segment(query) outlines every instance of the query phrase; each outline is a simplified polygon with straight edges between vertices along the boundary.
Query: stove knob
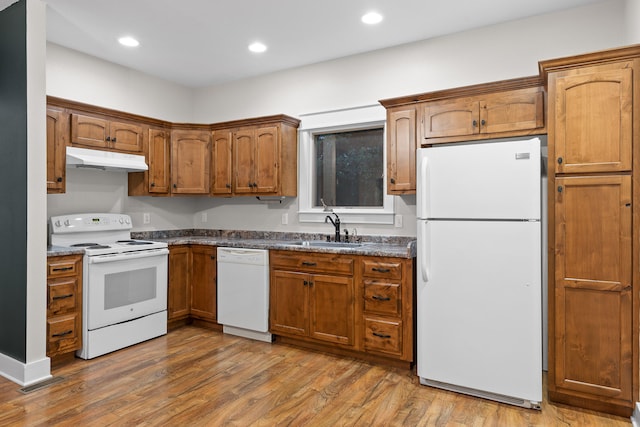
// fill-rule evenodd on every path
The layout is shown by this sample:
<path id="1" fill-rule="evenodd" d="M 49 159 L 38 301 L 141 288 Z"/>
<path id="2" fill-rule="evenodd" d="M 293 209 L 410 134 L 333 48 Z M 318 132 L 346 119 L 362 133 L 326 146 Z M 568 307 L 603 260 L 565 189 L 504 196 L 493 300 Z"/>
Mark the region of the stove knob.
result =
<path id="1" fill-rule="evenodd" d="M 124 222 L 123 218 L 121 216 L 119 219 L 120 224 L 123 224 Z"/>
<path id="2" fill-rule="evenodd" d="M 61 224 L 60 220 L 57 220 L 54 224 L 55 227 L 60 227 L 61 225 Z"/>
<path id="3" fill-rule="evenodd" d="M 131 222 L 129 218 L 127 218 L 129 217 L 125 218 L 125 222 L 126 224 L 130 224 L 130 222 Z"/>
<path id="4" fill-rule="evenodd" d="M 69 227 L 71 224 L 70 219 L 69 221 L 68 219 L 64 221 L 64 225 L 67 227 Z"/>

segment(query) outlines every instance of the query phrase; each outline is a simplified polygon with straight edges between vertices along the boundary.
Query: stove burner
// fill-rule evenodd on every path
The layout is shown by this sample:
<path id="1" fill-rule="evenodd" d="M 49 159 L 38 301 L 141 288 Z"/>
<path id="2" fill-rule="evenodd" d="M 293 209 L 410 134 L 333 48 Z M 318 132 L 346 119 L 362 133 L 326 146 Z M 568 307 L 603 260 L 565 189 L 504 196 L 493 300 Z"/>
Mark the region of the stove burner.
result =
<path id="1" fill-rule="evenodd" d="M 129 245 L 145 245 L 152 244 L 152 242 L 145 241 L 129 240 L 119 240 L 115 243 L 123 243 Z"/>
<path id="2" fill-rule="evenodd" d="M 87 247 L 100 246 L 96 243 L 79 243 L 75 244 L 72 244 L 71 247 Z"/>
<path id="3" fill-rule="evenodd" d="M 96 249 L 108 249 L 111 247 L 107 245 L 95 245 L 87 247 L 87 249 L 93 250 Z"/>

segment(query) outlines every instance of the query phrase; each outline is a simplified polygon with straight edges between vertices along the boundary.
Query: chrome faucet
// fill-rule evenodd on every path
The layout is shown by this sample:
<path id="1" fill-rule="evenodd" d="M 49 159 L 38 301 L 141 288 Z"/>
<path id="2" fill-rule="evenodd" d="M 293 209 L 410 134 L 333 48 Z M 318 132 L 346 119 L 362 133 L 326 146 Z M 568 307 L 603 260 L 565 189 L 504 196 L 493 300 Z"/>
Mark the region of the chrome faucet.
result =
<path id="1" fill-rule="evenodd" d="M 335 221 L 334 221 L 329 214 L 325 218 L 325 223 L 329 222 L 330 221 L 333 225 L 335 228 L 335 241 L 339 243 L 341 238 L 340 233 L 340 219 L 336 213 L 335 212 L 332 214 L 336 216 Z"/>

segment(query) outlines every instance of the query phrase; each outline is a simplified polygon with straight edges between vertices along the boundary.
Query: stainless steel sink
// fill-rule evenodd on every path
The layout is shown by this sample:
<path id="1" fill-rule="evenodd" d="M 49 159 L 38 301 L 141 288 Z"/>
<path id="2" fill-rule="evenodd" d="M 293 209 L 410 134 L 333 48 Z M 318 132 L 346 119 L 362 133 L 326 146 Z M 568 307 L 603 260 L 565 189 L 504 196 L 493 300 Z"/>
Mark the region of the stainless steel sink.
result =
<path id="1" fill-rule="evenodd" d="M 320 247 L 331 248 L 337 248 L 360 247 L 364 244 L 360 243 L 350 242 L 338 242 L 316 241 L 297 241 L 289 243 L 298 246 Z"/>

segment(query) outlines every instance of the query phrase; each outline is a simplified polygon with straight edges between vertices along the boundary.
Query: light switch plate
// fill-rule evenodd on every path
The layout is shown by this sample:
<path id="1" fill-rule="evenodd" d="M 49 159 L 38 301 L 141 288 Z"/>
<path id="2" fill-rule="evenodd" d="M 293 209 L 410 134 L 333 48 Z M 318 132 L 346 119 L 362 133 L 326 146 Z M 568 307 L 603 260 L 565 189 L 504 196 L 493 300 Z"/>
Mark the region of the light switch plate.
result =
<path id="1" fill-rule="evenodd" d="M 283 225 L 287 225 L 288 223 L 288 213 L 283 213 L 281 217 L 281 224 Z"/>
<path id="2" fill-rule="evenodd" d="M 150 222 L 150 213 L 143 213 L 143 223 L 145 224 L 149 224 Z"/>
<path id="3" fill-rule="evenodd" d="M 402 215 L 396 214 L 394 220 L 394 226 L 397 228 L 402 228 L 403 224 L 403 219 Z"/>

